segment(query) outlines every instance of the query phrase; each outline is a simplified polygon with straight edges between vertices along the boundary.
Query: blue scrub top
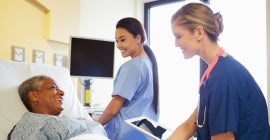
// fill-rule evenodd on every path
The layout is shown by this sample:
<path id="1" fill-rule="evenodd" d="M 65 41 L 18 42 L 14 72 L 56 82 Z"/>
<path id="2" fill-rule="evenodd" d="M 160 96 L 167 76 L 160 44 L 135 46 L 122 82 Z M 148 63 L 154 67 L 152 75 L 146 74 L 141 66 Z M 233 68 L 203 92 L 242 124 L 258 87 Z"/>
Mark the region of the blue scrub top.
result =
<path id="1" fill-rule="evenodd" d="M 153 120 L 157 121 L 159 116 L 159 108 L 157 113 L 155 113 L 154 108 L 152 104 L 154 94 L 153 87 L 152 65 L 148 57 L 137 57 L 130 60 L 125 63 L 120 67 L 118 72 L 114 81 L 114 88 L 112 96 L 118 95 L 126 99 L 126 100 L 119 112 L 105 127 L 108 137 L 113 140 L 140 140 L 149 139 L 139 132 L 124 123 L 124 120 L 140 116 L 144 116 L 148 117 Z"/>
<path id="2" fill-rule="evenodd" d="M 265 98 L 262 92 L 256 82 L 246 68 L 232 57 L 230 55 L 225 57 L 221 56 L 218 62 L 212 71 L 208 79 L 204 81 L 204 82 L 200 88 L 200 94 L 199 115 L 198 119 L 200 124 L 202 124 L 205 117 L 206 124 L 201 128 L 197 128 L 197 134 L 198 140 L 210 140 L 212 135 L 223 133 L 230 131 L 236 133 L 236 140 L 262 140 L 268 127 L 269 127 L 267 106 Z"/>

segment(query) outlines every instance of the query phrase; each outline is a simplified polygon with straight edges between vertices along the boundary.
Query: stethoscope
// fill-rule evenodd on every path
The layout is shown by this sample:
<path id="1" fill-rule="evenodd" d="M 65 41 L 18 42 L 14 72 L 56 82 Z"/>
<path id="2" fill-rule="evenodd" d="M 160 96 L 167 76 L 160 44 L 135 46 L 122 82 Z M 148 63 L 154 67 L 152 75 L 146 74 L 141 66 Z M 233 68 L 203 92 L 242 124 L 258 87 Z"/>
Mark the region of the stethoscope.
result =
<path id="1" fill-rule="evenodd" d="M 203 112 L 204 117 L 203 115 L 203 120 L 202 124 L 199 124 L 198 117 L 199 119 L 199 112 L 200 108 L 198 103 L 198 105 L 197 118 L 196 123 L 195 123 L 198 128 L 202 128 L 205 124 L 206 120 L 206 104 L 204 108 L 204 114 Z"/>
<path id="2" fill-rule="evenodd" d="M 217 63 L 219 59 L 219 56 L 222 56 L 224 53 L 225 52 L 223 48 L 220 48 L 216 56 L 213 60 L 209 65 L 205 71 L 200 81 L 199 89 L 200 91 L 200 88 L 203 84 L 206 79 L 208 79 L 208 78 L 210 74 L 210 73 L 214 67 Z M 199 120 L 198 119 L 199 119 L 200 105 L 200 99 L 198 100 L 197 113 L 197 118 L 196 122 L 195 123 L 198 128 L 202 128 L 205 125 L 206 121 L 206 113 L 207 109 L 205 104 L 203 116 L 203 120 L 202 124 L 199 124 Z"/>

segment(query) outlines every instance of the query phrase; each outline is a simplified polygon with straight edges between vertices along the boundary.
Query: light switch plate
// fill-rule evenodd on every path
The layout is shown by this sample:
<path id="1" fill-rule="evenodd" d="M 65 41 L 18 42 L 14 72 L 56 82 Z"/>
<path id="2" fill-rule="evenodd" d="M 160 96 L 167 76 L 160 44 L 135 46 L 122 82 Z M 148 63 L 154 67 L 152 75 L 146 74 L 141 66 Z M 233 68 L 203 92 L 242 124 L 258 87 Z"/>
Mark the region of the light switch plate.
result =
<path id="1" fill-rule="evenodd" d="M 23 47 L 13 46 L 12 47 L 12 52 L 11 50 L 12 60 L 16 61 L 23 62 L 25 58 L 25 49 Z"/>
<path id="2" fill-rule="evenodd" d="M 34 63 L 38 63 L 43 64 L 44 62 L 45 55 L 44 51 L 38 50 L 33 50 L 33 61 Z"/>
<path id="3" fill-rule="evenodd" d="M 54 63 L 55 65 L 65 67 L 66 65 L 66 56 L 62 54 L 56 54 L 55 52 L 54 57 Z"/>

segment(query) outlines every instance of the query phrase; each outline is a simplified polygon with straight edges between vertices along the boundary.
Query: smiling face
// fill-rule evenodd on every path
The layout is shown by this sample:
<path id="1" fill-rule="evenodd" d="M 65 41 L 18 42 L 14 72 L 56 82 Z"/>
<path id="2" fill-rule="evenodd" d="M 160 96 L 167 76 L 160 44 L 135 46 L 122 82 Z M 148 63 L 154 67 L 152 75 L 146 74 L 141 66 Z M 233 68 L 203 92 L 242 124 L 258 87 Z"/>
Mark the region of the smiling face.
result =
<path id="1" fill-rule="evenodd" d="M 115 32 L 115 37 L 117 45 L 117 47 L 121 52 L 121 53 L 124 58 L 129 56 L 133 58 L 139 55 L 140 55 L 141 51 L 142 51 L 141 40 L 141 36 L 139 35 L 135 36 L 135 37 L 125 29 L 123 28 L 117 28 Z"/>
<path id="2" fill-rule="evenodd" d="M 199 48 L 200 39 L 201 39 L 196 30 L 193 32 L 187 29 L 182 26 L 177 25 L 174 21 L 171 25 L 173 34 L 175 37 L 175 46 L 180 48 L 181 49 L 185 59 L 192 58 L 193 56 L 198 54 L 199 52 L 200 46 Z"/>
<path id="3" fill-rule="evenodd" d="M 59 88 L 54 80 L 50 78 L 46 78 L 42 80 L 40 84 L 39 90 L 35 91 L 30 91 L 29 96 L 31 101 L 35 103 L 32 105 L 33 109 L 33 112 L 42 114 L 55 115 L 59 115 L 63 109 L 62 102 L 63 100 L 64 92 L 60 89 Z"/>

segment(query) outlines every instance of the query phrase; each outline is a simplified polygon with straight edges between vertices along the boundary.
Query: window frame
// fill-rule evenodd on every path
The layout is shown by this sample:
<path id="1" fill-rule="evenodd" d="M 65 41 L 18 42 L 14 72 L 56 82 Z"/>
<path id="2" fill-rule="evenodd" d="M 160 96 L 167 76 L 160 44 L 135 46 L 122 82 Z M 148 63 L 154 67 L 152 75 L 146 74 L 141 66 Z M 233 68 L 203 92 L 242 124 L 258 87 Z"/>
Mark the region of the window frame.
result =
<path id="1" fill-rule="evenodd" d="M 150 33 L 150 9 L 157 6 L 160 6 L 173 3 L 182 2 L 186 0 L 155 0 L 157 1 L 148 2 L 144 3 L 144 26 L 145 30 L 149 43 L 151 42 Z M 202 76 L 204 72 L 207 68 L 207 64 L 201 59 L 200 60 L 200 77 Z M 202 2 L 208 4 L 210 4 L 210 0 L 199 0 Z"/>

